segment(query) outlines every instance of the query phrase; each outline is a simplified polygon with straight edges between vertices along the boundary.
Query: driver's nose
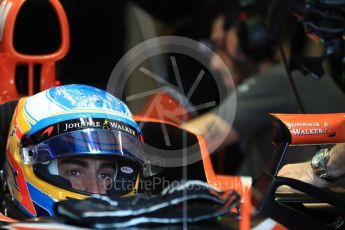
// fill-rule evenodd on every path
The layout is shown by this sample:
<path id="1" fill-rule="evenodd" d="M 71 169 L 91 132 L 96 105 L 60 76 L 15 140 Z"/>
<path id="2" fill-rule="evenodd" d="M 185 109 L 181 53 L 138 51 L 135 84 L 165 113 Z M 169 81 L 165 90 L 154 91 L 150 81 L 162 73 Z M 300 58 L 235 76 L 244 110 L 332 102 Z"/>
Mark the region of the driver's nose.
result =
<path id="1" fill-rule="evenodd" d="M 90 177 L 87 181 L 86 183 L 87 183 L 85 187 L 86 187 L 86 192 L 88 192 L 98 194 L 106 194 L 106 188 L 105 184 L 102 184 L 98 179 L 94 177 Z"/>

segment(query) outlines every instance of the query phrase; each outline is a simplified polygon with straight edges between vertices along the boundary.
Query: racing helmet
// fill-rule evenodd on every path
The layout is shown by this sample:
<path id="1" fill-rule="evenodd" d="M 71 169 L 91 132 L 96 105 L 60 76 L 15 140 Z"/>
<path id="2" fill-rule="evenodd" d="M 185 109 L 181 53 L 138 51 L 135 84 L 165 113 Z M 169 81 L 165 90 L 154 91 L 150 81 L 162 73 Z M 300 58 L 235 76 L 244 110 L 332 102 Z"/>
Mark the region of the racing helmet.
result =
<path id="1" fill-rule="evenodd" d="M 147 175 L 145 163 L 139 156 L 143 142 L 141 130 L 132 118 L 131 112 L 121 100 L 102 90 L 86 85 L 71 84 L 51 88 L 29 97 L 21 98 L 18 102 L 11 123 L 6 148 L 6 158 L 3 170 L 3 183 L 8 189 L 12 202 L 29 217 L 54 215 L 53 207 L 56 202 L 68 198 L 83 199 L 95 193 L 114 194 L 121 196 L 135 195 L 142 175 Z M 105 177 L 101 172 L 99 180 L 107 187 L 103 192 L 92 191 L 74 186 L 73 181 L 60 170 L 66 159 L 78 159 L 87 163 L 91 160 L 97 160 L 103 164 L 107 163 Z M 66 175 L 73 176 L 80 176 L 80 172 L 76 172 L 71 169 Z"/>

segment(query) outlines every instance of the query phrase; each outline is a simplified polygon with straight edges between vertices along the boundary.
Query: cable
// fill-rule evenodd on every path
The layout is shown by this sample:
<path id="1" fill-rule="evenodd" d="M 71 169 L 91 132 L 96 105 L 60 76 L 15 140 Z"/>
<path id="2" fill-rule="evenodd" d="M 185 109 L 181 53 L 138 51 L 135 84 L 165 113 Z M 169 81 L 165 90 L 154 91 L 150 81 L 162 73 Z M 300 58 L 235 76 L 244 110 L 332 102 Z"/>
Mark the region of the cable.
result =
<path id="1" fill-rule="evenodd" d="M 282 46 L 281 42 L 278 41 L 278 46 L 283 59 L 283 61 L 288 77 L 289 81 L 293 91 L 299 107 L 302 113 L 305 114 L 306 112 L 302 102 L 299 94 L 292 76 L 290 71 L 289 68 L 285 54 Z"/>

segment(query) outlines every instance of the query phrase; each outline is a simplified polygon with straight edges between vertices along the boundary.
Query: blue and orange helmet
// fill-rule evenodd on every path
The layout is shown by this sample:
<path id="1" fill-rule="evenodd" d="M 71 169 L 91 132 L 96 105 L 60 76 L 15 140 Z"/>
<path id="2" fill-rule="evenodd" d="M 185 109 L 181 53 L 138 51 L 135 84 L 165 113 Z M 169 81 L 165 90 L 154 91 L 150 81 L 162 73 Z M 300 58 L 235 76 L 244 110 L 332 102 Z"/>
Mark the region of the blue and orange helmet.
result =
<path id="1" fill-rule="evenodd" d="M 3 170 L 5 182 L 14 203 L 31 218 L 44 215 L 54 215 L 53 207 L 56 202 L 68 198 L 82 199 L 90 196 L 93 192 L 75 189 L 69 180 L 60 175 L 58 165 L 60 160 L 72 157 L 103 158 L 114 163 L 114 175 L 107 179 L 106 194 L 116 194 L 120 196 L 135 195 L 140 180 L 145 172 L 145 163 L 139 156 L 143 140 L 142 134 L 140 129 L 133 119 L 131 113 L 127 107 L 121 100 L 102 90 L 90 86 L 73 84 L 51 88 L 32 96 L 20 99 L 14 113 L 9 132 L 6 150 L 6 159 Z M 114 186 L 114 182 L 122 182 L 121 186 Z"/>

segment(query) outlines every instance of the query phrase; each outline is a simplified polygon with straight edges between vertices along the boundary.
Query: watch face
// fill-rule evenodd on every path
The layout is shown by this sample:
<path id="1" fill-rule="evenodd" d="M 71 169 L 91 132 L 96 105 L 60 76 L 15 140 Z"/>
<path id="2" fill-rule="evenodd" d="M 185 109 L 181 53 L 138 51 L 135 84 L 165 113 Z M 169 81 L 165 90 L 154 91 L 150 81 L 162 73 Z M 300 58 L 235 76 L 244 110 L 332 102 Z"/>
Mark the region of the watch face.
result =
<path id="1" fill-rule="evenodd" d="M 336 180 L 338 178 L 332 177 L 334 176 L 329 175 L 326 169 L 326 166 L 329 159 L 329 154 L 328 149 L 321 149 L 320 151 L 316 153 L 312 159 L 311 164 L 312 170 L 313 168 L 313 173 L 320 178 L 328 182 L 332 182 Z"/>
<path id="2" fill-rule="evenodd" d="M 320 154 L 316 154 L 311 161 L 311 162 L 313 165 L 317 165 L 317 164 L 320 160 L 321 159 Z"/>
<path id="3" fill-rule="evenodd" d="M 317 166 L 319 163 L 323 158 L 323 152 L 318 152 L 312 159 L 311 163 L 313 164 L 311 165 Z"/>

